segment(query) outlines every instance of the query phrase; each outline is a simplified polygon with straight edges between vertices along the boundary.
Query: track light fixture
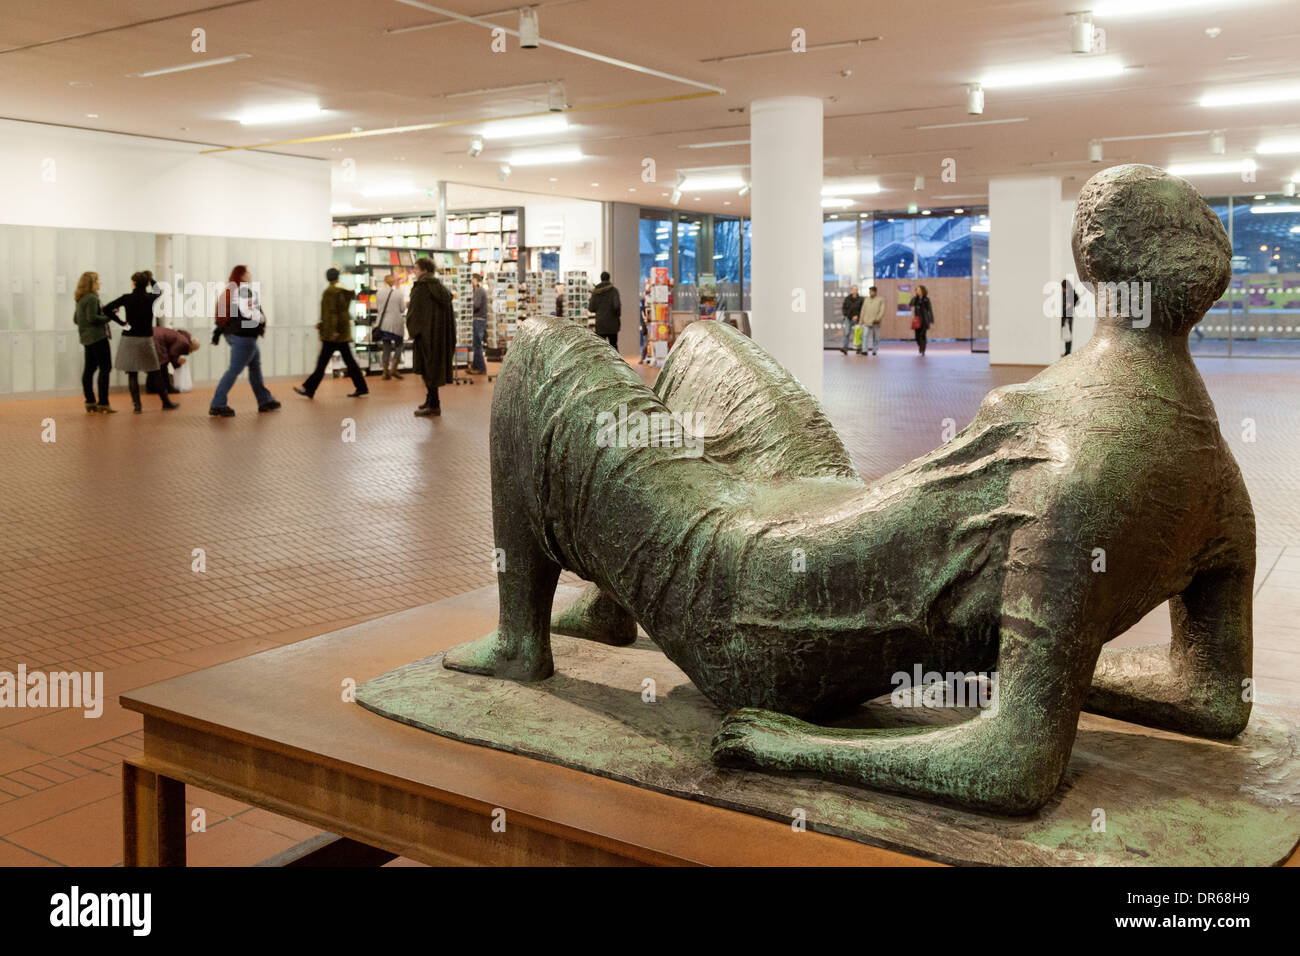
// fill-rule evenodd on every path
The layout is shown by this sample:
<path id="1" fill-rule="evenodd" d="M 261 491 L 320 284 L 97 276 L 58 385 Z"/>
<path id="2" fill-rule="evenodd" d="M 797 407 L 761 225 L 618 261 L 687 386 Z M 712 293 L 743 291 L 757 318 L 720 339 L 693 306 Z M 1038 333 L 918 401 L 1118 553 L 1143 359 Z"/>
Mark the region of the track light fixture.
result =
<path id="1" fill-rule="evenodd" d="M 538 49 L 540 36 L 537 9 L 532 7 L 525 7 L 520 9 L 519 34 L 519 44 L 521 49 Z"/>
<path id="2" fill-rule="evenodd" d="M 509 163 L 500 163 L 498 170 L 498 179 L 503 182 L 509 179 L 512 172 L 511 167 Z"/>
<path id="3" fill-rule="evenodd" d="M 1209 150 L 1212 155 L 1226 155 L 1226 138 L 1224 130 L 1216 130 L 1211 133 L 1209 144 Z"/>
<path id="4" fill-rule="evenodd" d="M 1283 195 L 1287 197 L 1295 197 L 1297 194 L 1297 183 L 1294 181 L 1289 181 L 1283 184 Z"/>
<path id="5" fill-rule="evenodd" d="M 1090 54 L 1094 52 L 1094 29 L 1091 11 L 1082 11 L 1071 14 L 1070 35 L 1071 39 L 1071 52 L 1077 54 Z"/>
<path id="6" fill-rule="evenodd" d="M 982 87 L 978 84 L 973 84 L 967 88 L 967 102 L 966 111 L 968 115 L 979 115 L 983 113 L 984 109 L 984 93 Z"/>
<path id="7" fill-rule="evenodd" d="M 922 175 L 916 175 L 914 179 L 914 183 L 913 187 L 914 191 L 923 191 L 925 188 L 925 177 Z"/>
<path id="8" fill-rule="evenodd" d="M 680 201 L 682 193 L 680 188 L 674 187 L 671 194 L 670 200 L 672 205 L 677 205 Z"/>
<path id="9" fill-rule="evenodd" d="M 1095 163 L 1100 163 L 1103 159 L 1103 147 L 1101 141 L 1097 139 L 1094 139 L 1089 142 L 1089 161 Z"/>
<path id="10" fill-rule="evenodd" d="M 484 146 L 483 138 L 480 136 L 474 136 L 471 140 L 467 153 L 470 158 L 475 158 L 482 153 Z"/>
<path id="11" fill-rule="evenodd" d="M 751 189 L 751 185 L 748 181 L 739 188 L 738 195 L 743 197 L 749 193 Z"/>
<path id="12" fill-rule="evenodd" d="M 555 83 L 550 86 L 548 90 L 548 110 L 552 112 L 562 112 L 568 108 L 566 89 L 563 83 Z"/>

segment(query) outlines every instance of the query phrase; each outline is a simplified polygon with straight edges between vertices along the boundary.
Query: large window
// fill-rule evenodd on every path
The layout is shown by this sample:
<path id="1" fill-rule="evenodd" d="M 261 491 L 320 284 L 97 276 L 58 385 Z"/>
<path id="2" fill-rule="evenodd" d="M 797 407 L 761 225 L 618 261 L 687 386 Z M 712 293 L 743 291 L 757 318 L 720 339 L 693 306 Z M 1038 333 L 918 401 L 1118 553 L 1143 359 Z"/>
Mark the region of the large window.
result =
<path id="1" fill-rule="evenodd" d="M 672 241 L 672 224 L 667 215 L 651 210 L 643 210 L 639 225 L 640 281 L 642 286 L 650 276 L 652 268 L 659 267 L 672 269 L 671 257 Z"/>
<path id="2" fill-rule="evenodd" d="M 676 279 L 678 286 L 694 285 L 697 281 L 699 270 L 697 260 L 697 252 L 699 245 L 700 220 L 680 217 L 677 223 L 677 268 Z"/>
<path id="3" fill-rule="evenodd" d="M 915 278 L 917 274 L 914 220 L 906 218 L 887 218 L 874 220 L 874 273 L 876 278 Z"/>
<path id="4" fill-rule="evenodd" d="M 916 229 L 916 250 L 920 277 L 967 277 L 971 275 L 972 258 L 971 251 L 971 219 L 967 216 L 928 216 L 914 221 Z"/>
<path id="5" fill-rule="evenodd" d="M 713 270 L 716 275 L 718 283 L 738 284 L 740 280 L 740 223 L 738 219 L 715 218 L 713 230 Z"/>

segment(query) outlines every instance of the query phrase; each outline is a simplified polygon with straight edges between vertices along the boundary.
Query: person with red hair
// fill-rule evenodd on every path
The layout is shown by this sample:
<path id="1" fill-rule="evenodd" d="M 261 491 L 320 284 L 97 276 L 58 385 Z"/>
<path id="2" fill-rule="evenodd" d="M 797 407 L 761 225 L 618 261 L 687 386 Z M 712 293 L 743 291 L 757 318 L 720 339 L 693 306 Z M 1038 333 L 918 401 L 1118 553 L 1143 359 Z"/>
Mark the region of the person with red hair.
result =
<path id="1" fill-rule="evenodd" d="M 225 287 L 218 296 L 215 321 L 214 344 L 224 334 L 231 348 L 230 364 L 220 380 L 212 398 L 209 415 L 219 417 L 232 417 L 236 413 L 227 404 L 229 391 L 243 370 L 248 368 L 250 384 L 257 399 L 259 412 L 273 411 L 281 407 L 263 383 L 258 339 L 265 331 L 266 324 L 248 267 L 238 264 L 232 271 Z"/>

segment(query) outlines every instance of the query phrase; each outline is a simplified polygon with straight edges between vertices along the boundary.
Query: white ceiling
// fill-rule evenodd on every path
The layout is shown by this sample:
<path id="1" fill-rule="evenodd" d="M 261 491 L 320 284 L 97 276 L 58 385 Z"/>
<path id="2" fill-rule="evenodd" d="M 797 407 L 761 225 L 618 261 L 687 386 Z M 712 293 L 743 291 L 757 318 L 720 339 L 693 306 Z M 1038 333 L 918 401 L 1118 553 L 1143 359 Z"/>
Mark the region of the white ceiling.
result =
<path id="1" fill-rule="evenodd" d="M 430 208 L 424 190 L 439 179 L 498 188 L 497 165 L 518 147 L 578 145 L 587 158 L 572 165 L 515 167 L 506 186 L 513 191 L 665 205 L 679 169 L 745 170 L 749 146 L 682 147 L 748 138 L 748 103 L 758 97 L 798 93 L 825 99 L 825 177 L 876 180 L 885 190 L 851 210 L 962 206 L 984 201 L 993 175 L 1058 174 L 1070 196 L 1097 167 L 1087 161 L 1089 139 L 1179 133 L 1190 135 L 1105 142 L 1105 162 L 1140 161 L 1157 164 L 1210 159 L 1207 129 L 1226 129 L 1227 159 L 1251 157 L 1262 138 L 1300 137 L 1300 103 L 1210 109 L 1196 103 L 1205 92 L 1225 87 L 1300 82 L 1300 3 L 1295 0 L 1187 0 L 1175 14 L 1135 19 L 1097 18 L 1125 72 L 1108 79 L 987 92 L 983 116 L 965 115 L 965 86 L 997 67 L 1070 64 L 1067 14 L 1088 0 L 923 0 L 902 4 L 807 0 L 801 2 L 570 0 L 539 3 L 541 37 L 724 89 L 725 94 L 622 106 L 702 92 L 696 87 L 554 49 L 521 50 L 512 36 L 504 53 L 492 53 L 489 29 L 459 22 L 390 35 L 383 31 L 445 20 L 396 0 L 248 0 L 195 10 L 205 0 L 47 0 L 6 9 L 0 46 L 0 116 L 232 146 L 406 125 L 451 122 L 463 124 L 411 133 L 269 147 L 277 151 L 329 160 L 335 171 L 334 200 L 364 212 Z M 545 111 L 549 80 L 563 80 L 571 110 L 566 133 L 486 143 L 478 159 L 465 155 L 471 137 L 488 117 Z M 1259 156 L 1258 183 L 1244 185 L 1236 175 L 1194 178 L 1205 194 L 1279 191 L 1283 179 L 1300 173 L 1300 154 Z M 232 118 L 250 107 L 316 101 L 327 112 L 309 121 L 243 127 Z M 683 195 L 681 208 L 726 213 L 747 212 L 748 199 L 729 191 Z M 250 56 L 226 65 L 148 78 L 127 75 L 235 53 Z M 788 48 L 795 28 L 805 30 L 810 51 L 718 62 L 729 55 Z M 458 12 L 477 16 L 501 8 L 501 0 L 442 0 Z M 408 196 L 364 197 L 361 191 L 395 183 L 415 187 Z M 525 90 L 448 98 L 447 94 L 531 83 Z M 819 52 L 816 45 L 877 36 L 879 40 Z M 193 29 L 206 30 L 206 53 L 191 52 Z M 943 159 L 956 160 L 956 183 L 940 180 Z M 658 182 L 642 182 L 643 159 L 654 159 Z M 514 10 L 487 19 L 517 30 Z M 986 125 L 919 129 L 976 120 Z M 917 174 L 927 177 L 924 191 L 912 191 Z"/>

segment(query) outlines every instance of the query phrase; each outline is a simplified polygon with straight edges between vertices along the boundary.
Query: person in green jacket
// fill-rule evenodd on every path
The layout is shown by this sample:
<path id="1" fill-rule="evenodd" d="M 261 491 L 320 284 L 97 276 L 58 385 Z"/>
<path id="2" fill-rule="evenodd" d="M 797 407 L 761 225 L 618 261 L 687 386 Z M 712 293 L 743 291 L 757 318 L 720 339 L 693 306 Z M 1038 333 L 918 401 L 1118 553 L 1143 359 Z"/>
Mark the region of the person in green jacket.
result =
<path id="1" fill-rule="evenodd" d="M 338 286 L 339 270 L 331 267 L 325 274 L 329 285 L 322 295 L 320 309 L 320 321 L 317 325 L 322 345 L 315 369 L 303 385 L 293 388 L 296 393 L 312 399 L 320 384 L 330 359 L 336 351 L 340 353 L 356 390 L 347 397 L 361 397 L 368 394 L 368 387 L 363 373 L 352 354 L 351 347 L 353 325 L 349 310 L 354 297 L 354 291 Z"/>
<path id="2" fill-rule="evenodd" d="M 111 408 L 108 401 L 108 387 L 112 361 L 108 323 L 117 319 L 102 308 L 98 294 L 101 284 L 97 272 L 86 272 L 81 275 L 74 293 L 75 308 L 74 321 L 79 330 L 79 338 L 84 350 L 85 359 L 82 380 L 86 412 L 115 413 L 116 409 Z M 98 373 L 98 403 L 91 386 Z"/>

